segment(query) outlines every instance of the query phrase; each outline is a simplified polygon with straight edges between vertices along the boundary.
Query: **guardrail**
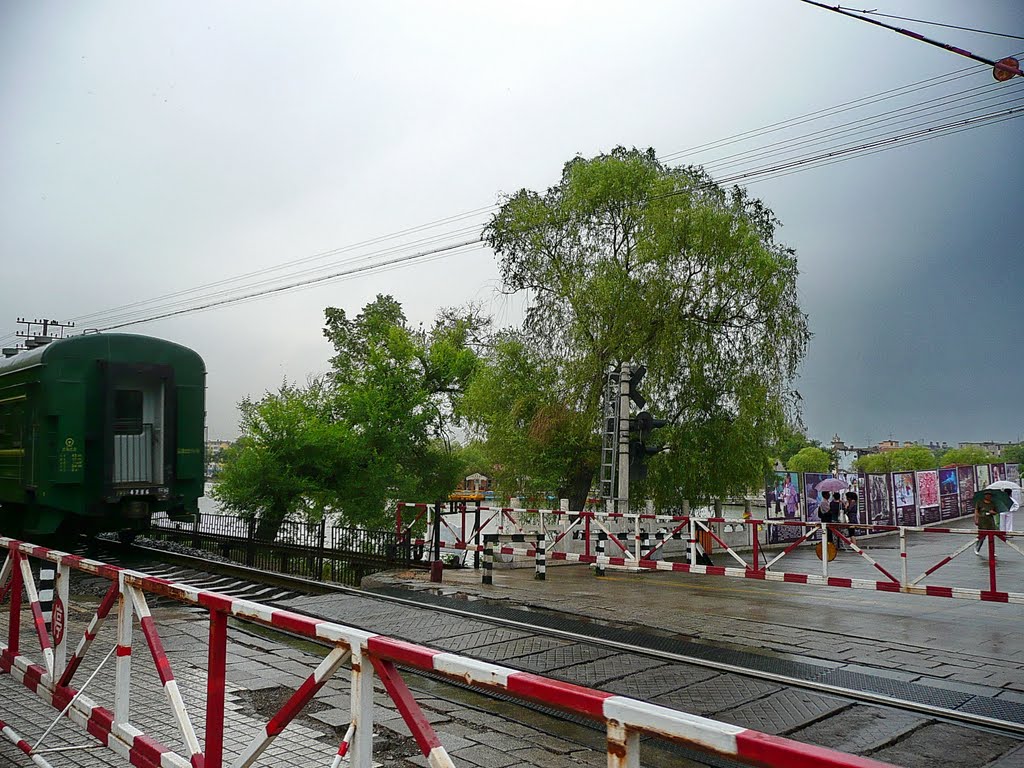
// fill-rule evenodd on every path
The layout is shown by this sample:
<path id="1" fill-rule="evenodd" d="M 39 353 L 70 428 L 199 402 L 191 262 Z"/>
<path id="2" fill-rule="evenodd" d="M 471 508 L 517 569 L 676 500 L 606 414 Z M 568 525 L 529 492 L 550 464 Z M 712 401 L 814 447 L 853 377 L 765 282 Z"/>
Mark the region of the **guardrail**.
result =
<path id="1" fill-rule="evenodd" d="M 228 559 L 249 566 L 317 580 L 324 579 L 357 586 L 363 577 L 372 573 L 393 568 L 422 566 L 419 556 L 423 550 L 404 546 L 393 531 L 329 525 L 324 522 L 283 521 L 273 530 L 260 532 L 260 520 L 229 515 L 198 513 L 192 522 L 172 520 L 165 512 L 152 515 L 150 534 L 183 543 L 196 549 L 215 552 Z"/>
<path id="2" fill-rule="evenodd" d="M 353 768 L 370 768 L 373 759 L 374 681 L 378 679 L 404 720 L 430 767 L 447 768 L 455 765 L 402 678 L 399 667 L 430 672 L 446 679 L 500 692 L 516 701 L 537 703 L 586 718 L 605 726 L 609 768 L 638 768 L 641 736 L 672 742 L 748 765 L 768 767 L 880 768 L 883 763 L 789 740 L 644 702 L 409 643 L 347 626 L 172 582 L 62 552 L 0 537 L 0 549 L 8 550 L 0 575 L 0 595 L 10 600 L 6 644 L 0 644 L 0 666 L 60 713 L 34 744 L 0 723 L 0 730 L 41 768 L 51 768 L 42 746 L 51 727 L 64 715 L 137 768 L 222 768 L 227 757 L 224 710 L 228 617 L 317 641 L 331 648 L 323 660 L 232 762 L 234 768 L 256 765 L 260 756 L 331 677 L 348 665 L 351 677 L 351 723 L 331 765 L 337 768 L 346 754 Z M 209 641 L 205 715 L 205 745 L 200 745 L 192 718 L 176 685 L 170 661 L 161 644 L 158 623 L 148 609 L 147 594 L 209 610 Z M 43 623 L 30 560 L 56 564 L 58 604 L 67 606 L 70 569 L 106 578 L 111 584 L 70 660 L 62 608 L 55 618 L 53 645 Z M 184 755 L 143 733 L 131 723 L 132 639 L 137 617 L 184 746 Z M 116 608 L 117 640 L 93 675 L 116 653 L 114 710 L 99 706 L 84 693 L 92 677 L 79 690 L 71 687 L 77 669 L 96 641 L 98 627 Z M 20 649 L 23 590 L 28 597 L 42 660 L 33 660 Z"/>

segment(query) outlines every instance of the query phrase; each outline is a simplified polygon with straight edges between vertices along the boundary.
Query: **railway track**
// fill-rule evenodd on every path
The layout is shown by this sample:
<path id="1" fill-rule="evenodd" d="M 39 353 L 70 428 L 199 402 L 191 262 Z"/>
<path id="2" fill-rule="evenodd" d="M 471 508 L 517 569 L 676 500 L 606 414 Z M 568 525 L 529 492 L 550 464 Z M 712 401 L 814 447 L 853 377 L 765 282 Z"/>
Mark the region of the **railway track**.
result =
<path id="1" fill-rule="evenodd" d="M 660 669 L 696 670 L 691 674 L 727 687 L 731 685 L 799 692 L 807 701 L 823 700 L 831 702 L 815 720 L 813 704 L 809 705 L 811 715 L 803 727 L 837 717 L 848 717 L 852 710 L 866 707 L 881 712 L 894 711 L 924 718 L 924 723 L 947 723 L 1018 740 L 1024 739 L 1024 705 L 887 679 L 849 673 L 835 667 L 722 649 L 630 628 L 575 620 L 565 615 L 492 605 L 485 601 L 460 601 L 426 594 L 374 592 L 252 569 L 156 548 L 103 542 L 103 559 L 164 578 L 391 635 L 584 684 L 594 685 L 589 679 L 573 679 L 574 670 L 588 667 L 587 658 L 637 670 L 637 678 L 659 674 L 642 670 L 661 664 L 671 665 Z M 445 640 L 418 634 L 415 628 L 432 616 L 500 630 L 538 648 L 583 649 L 587 652 L 571 654 L 566 667 L 539 669 L 521 663 L 525 657 L 503 656 L 501 642 L 481 648 L 445 646 Z M 343 617 L 317 610 L 325 601 L 342 600 L 348 607 Z M 573 721 L 559 713 L 534 707 L 540 714 Z M 700 696 L 700 682 L 685 688 Z M 580 738 L 580 743 L 592 742 L 597 733 Z M 437 685 L 428 685 L 432 696 L 440 696 Z M 905 737 L 907 732 L 893 732 L 893 741 Z M 474 691 L 477 696 L 493 698 L 491 694 Z M 728 765 L 700 758 L 705 764 Z M 758 723 L 737 723 L 756 728 Z M 582 718 L 575 725 L 586 728 Z"/>

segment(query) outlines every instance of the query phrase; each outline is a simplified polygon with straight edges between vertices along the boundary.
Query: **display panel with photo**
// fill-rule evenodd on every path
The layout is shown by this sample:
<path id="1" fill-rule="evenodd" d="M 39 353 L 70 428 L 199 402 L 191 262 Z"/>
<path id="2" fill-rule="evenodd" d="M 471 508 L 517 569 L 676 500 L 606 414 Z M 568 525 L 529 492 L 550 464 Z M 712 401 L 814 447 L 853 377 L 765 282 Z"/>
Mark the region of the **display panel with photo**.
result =
<path id="1" fill-rule="evenodd" d="M 974 467 L 976 480 L 975 490 L 983 490 L 991 482 L 989 465 L 977 465 Z"/>
<path id="2" fill-rule="evenodd" d="M 958 466 L 957 473 L 960 495 L 960 511 L 961 515 L 972 514 L 973 508 L 973 498 L 976 488 L 976 475 L 974 466 Z"/>
<path id="3" fill-rule="evenodd" d="M 894 506 L 895 510 L 895 524 L 899 526 L 912 526 L 917 525 L 915 494 L 915 481 L 914 472 L 910 471 L 892 473 Z"/>
<path id="4" fill-rule="evenodd" d="M 821 522 L 817 510 L 819 504 L 823 499 L 821 492 L 817 489 L 817 485 L 821 482 L 832 477 L 832 475 L 827 473 L 804 473 L 803 477 L 804 483 L 804 492 L 806 515 L 807 522 Z"/>
<path id="5" fill-rule="evenodd" d="M 949 520 L 960 516 L 959 487 L 956 468 L 947 468 L 938 470 L 940 501 L 940 519 Z"/>
<path id="6" fill-rule="evenodd" d="M 766 499 L 769 518 L 779 518 L 798 519 L 800 515 L 799 473 L 793 472 L 774 472 L 773 481 L 766 494 Z"/>
<path id="7" fill-rule="evenodd" d="M 939 522 L 940 518 L 940 505 L 939 478 L 936 470 L 917 471 L 916 476 L 918 503 L 918 521 L 920 525 L 924 525 Z"/>
<path id="8" fill-rule="evenodd" d="M 891 486 L 889 474 L 867 474 L 866 497 L 868 518 L 866 522 L 876 525 L 894 525 L 894 520 L 890 492 Z"/>

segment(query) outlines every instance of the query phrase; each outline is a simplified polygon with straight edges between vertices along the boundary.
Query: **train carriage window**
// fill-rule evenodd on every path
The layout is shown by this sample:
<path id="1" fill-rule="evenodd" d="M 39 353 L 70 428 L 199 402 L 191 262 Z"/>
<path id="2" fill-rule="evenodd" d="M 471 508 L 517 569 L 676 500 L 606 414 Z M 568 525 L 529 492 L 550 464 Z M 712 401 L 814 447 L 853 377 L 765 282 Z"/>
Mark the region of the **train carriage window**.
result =
<path id="1" fill-rule="evenodd" d="M 114 391 L 114 430 L 116 434 L 140 434 L 143 430 L 143 392 L 139 390 L 119 390 Z"/>

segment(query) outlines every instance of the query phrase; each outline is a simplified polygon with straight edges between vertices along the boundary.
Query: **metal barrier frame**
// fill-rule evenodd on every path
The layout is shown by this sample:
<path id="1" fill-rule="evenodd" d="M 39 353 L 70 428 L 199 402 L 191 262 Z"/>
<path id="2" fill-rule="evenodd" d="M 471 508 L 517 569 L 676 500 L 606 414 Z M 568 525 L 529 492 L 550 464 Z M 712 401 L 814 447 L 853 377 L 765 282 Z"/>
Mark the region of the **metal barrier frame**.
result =
<path id="1" fill-rule="evenodd" d="M 565 531 L 551 543 L 546 542 L 552 532 L 483 535 L 494 543 L 528 541 L 533 536 L 546 545 L 545 560 L 595 564 L 599 574 L 606 568 L 631 571 L 670 571 L 811 585 L 847 588 L 1003 603 L 1024 604 L 1024 592 L 999 590 L 997 581 L 996 543 L 1000 542 L 1024 558 L 1024 550 L 1014 541 L 1024 539 L 1024 532 L 981 531 L 973 529 L 748 519 L 734 520 L 723 518 L 672 518 L 636 515 L 645 518 L 679 523 L 671 532 L 653 535 L 658 544 L 650 547 L 650 535 L 636 535 L 633 542 L 641 555 L 635 556 L 599 522 L 598 551 L 595 555 L 557 551 L 553 547 L 564 538 Z M 830 575 L 828 558 L 821 558 L 821 574 L 772 570 L 775 565 L 817 533 L 824 542 L 829 535 L 843 542 L 857 555 L 886 577 L 878 580 Z M 974 545 L 980 538 L 988 548 L 988 590 L 944 585 L 922 585 L 922 581 Z M 968 537 L 968 541 L 911 580 L 908 570 L 907 537 L 909 533 Z M 898 578 L 850 539 L 849 528 L 898 534 L 900 544 L 900 574 Z M 758 532 L 761 526 L 782 526 L 803 528 L 803 534 L 762 566 Z M 741 524 L 750 529 L 752 545 L 749 561 L 722 540 L 711 527 L 715 523 Z M 690 562 L 680 563 L 651 559 L 668 538 L 681 539 L 686 527 Z M 699 564 L 701 537 L 709 537 L 738 565 L 722 566 Z M 491 555 L 500 554 L 537 559 L 539 546 L 525 549 L 504 545 L 492 550 Z M 609 539 L 622 550 L 622 556 L 605 556 L 603 545 Z M 489 567 L 483 583 L 491 584 Z"/>
<path id="2" fill-rule="evenodd" d="M 883 763 L 761 733 L 660 706 L 405 642 L 343 625 L 180 584 L 70 554 L 1 537 L 0 548 L 8 551 L 0 575 L 0 591 L 10 602 L 7 644 L 0 643 L 0 668 L 59 711 L 54 724 L 64 715 L 137 768 L 223 768 L 227 617 L 287 632 L 333 647 L 234 763 L 233 768 L 250 767 L 337 670 L 347 663 L 351 666 L 351 724 L 331 764 L 337 768 L 346 754 L 353 768 L 368 768 L 372 765 L 375 674 L 397 707 L 430 767 L 453 768 L 454 764 L 399 673 L 398 666 L 430 672 L 450 680 L 500 692 L 518 700 L 538 703 L 604 724 L 609 768 L 640 768 L 640 735 L 658 738 L 751 765 L 796 768 L 880 768 Z M 145 598 L 150 594 L 208 609 L 210 615 L 205 749 L 200 747 Z M 44 627 L 30 565 L 30 558 L 56 564 L 64 601 L 70 568 L 107 579 L 112 583 L 71 659 L 65 665 L 67 633 L 56 638 L 56 651 Z M 137 616 L 185 745 L 186 757 L 144 734 L 130 723 L 133 617 Z M 69 686 L 81 661 L 96 638 L 97 628 L 113 609 L 116 600 L 117 641 L 95 672 L 116 652 L 114 712 L 97 705 L 83 693 L 92 678 L 77 690 Z M 23 588 L 28 596 L 43 658 L 42 666 L 21 652 L 19 646 Z M 33 745 L 1 723 L 3 734 L 43 768 L 50 768 L 39 747 L 49 730 Z"/>

